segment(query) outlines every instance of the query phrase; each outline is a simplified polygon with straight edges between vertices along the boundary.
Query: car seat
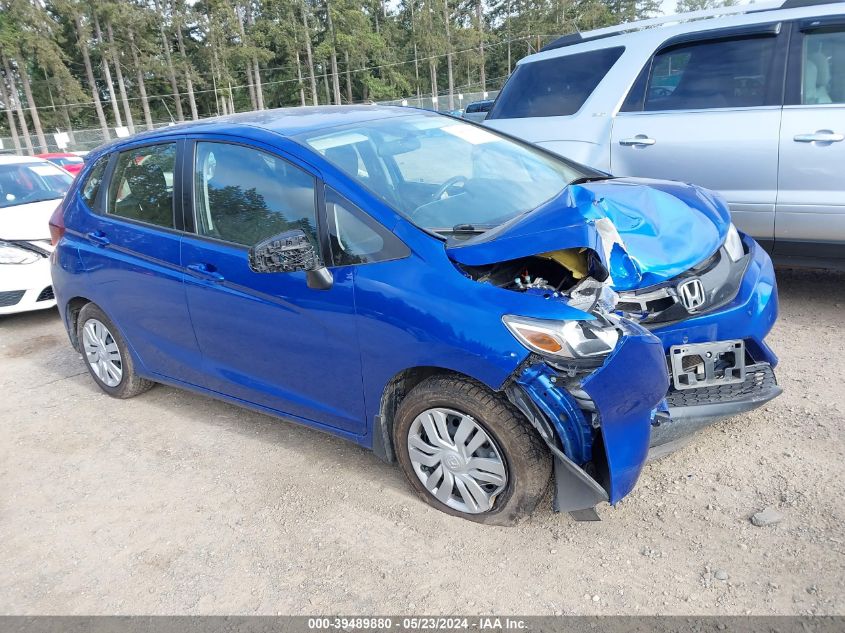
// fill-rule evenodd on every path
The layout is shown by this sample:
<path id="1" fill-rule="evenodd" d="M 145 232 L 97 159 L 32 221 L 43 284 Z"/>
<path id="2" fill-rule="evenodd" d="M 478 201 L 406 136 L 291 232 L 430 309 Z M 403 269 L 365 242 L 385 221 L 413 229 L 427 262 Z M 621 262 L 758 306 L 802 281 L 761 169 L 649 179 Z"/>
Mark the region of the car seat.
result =
<path id="1" fill-rule="evenodd" d="M 173 219 L 172 196 L 168 189 L 163 170 L 160 166 L 153 164 L 148 164 L 146 160 L 143 164 L 130 163 L 124 173 L 125 180 L 129 187 L 130 195 L 115 205 L 119 215 L 152 223 L 160 226 L 173 227 Z"/>
<path id="2" fill-rule="evenodd" d="M 805 61 L 803 84 L 803 104 L 826 104 L 832 102 L 828 89 L 831 78 L 829 59 L 819 50 L 808 54 Z"/>
<path id="3" fill-rule="evenodd" d="M 354 147 L 350 144 L 341 146 L 326 148 L 324 157 L 340 169 L 353 177 L 357 177 L 359 169 L 359 157 Z"/>

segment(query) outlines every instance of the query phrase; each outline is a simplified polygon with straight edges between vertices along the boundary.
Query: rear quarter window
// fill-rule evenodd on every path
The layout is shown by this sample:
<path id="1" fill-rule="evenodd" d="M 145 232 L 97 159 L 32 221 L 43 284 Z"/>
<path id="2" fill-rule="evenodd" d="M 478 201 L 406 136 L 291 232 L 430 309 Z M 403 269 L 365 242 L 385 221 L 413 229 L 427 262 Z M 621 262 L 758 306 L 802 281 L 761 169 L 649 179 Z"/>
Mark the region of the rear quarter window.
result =
<path id="1" fill-rule="evenodd" d="M 83 199 L 89 208 L 93 208 L 99 190 L 102 183 L 105 171 L 109 161 L 110 155 L 106 155 L 98 159 L 86 177 L 85 181 L 81 188 L 80 192 Z"/>
<path id="2" fill-rule="evenodd" d="M 500 119 L 574 115 L 582 106 L 624 51 L 624 47 L 613 47 L 520 64 L 502 90 L 487 119 Z"/>

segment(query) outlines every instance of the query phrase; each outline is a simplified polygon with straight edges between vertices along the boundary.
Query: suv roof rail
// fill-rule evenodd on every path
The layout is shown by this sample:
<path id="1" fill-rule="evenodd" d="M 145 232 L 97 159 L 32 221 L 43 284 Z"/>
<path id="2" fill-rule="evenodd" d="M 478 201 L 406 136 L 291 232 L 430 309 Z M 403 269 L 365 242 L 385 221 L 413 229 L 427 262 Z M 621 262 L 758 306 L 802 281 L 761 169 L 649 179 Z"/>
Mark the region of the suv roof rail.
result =
<path id="1" fill-rule="evenodd" d="M 666 25 L 672 25 L 691 21 L 775 10 L 843 3 L 845 0 L 776 0 L 751 4 L 727 6 L 647 19 L 610 26 L 581 33 L 577 32 L 562 36 L 553 41 L 541 49 L 543 51 L 556 49 L 579 43 L 603 38 L 626 32 L 636 31 Z"/>

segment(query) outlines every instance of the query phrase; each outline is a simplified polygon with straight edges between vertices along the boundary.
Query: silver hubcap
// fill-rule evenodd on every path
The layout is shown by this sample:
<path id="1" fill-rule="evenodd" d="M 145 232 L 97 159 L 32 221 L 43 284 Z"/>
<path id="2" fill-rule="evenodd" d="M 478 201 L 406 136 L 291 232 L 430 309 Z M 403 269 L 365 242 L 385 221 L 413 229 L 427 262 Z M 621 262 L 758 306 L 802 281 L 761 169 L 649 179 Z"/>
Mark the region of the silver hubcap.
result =
<path id="1" fill-rule="evenodd" d="M 115 387 L 120 383 L 123 373 L 123 367 L 120 352 L 116 342 L 110 332 L 103 323 L 95 319 L 88 319 L 83 328 L 83 346 L 87 361 L 95 374 L 106 386 Z"/>
<path id="2" fill-rule="evenodd" d="M 487 433 L 471 416 L 447 408 L 434 408 L 425 411 L 415 418 L 411 426 L 408 437 L 409 456 L 416 475 L 430 493 L 446 505 L 461 512 L 474 514 L 486 512 L 492 508 L 496 498 L 505 488 L 507 483 L 507 470 L 500 451 L 494 440 Z"/>

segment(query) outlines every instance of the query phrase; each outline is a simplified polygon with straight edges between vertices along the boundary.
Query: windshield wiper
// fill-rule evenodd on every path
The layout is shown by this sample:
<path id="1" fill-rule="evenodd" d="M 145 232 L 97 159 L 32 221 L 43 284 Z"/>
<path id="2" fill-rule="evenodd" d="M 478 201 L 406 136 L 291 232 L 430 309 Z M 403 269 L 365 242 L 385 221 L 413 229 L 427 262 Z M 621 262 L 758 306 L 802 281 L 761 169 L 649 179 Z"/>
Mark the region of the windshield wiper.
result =
<path id="1" fill-rule="evenodd" d="M 490 226 L 473 225 L 464 223 L 454 225 L 452 228 L 430 228 L 429 230 L 437 233 L 462 234 L 480 234 L 485 232 L 491 228 Z"/>

